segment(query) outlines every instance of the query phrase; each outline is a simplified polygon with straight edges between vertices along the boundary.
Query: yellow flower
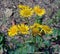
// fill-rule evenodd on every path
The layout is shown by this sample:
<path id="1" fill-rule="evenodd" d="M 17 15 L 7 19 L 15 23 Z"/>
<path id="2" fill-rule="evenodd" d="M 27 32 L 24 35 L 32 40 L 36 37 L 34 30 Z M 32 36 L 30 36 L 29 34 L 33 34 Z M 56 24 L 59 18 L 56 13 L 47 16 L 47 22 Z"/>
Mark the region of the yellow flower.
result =
<path id="1" fill-rule="evenodd" d="M 19 14 L 23 17 L 27 17 L 25 18 L 30 17 L 33 15 L 34 11 L 33 12 L 32 8 L 25 8 L 27 9 L 23 9 L 19 11 Z"/>
<path id="2" fill-rule="evenodd" d="M 42 35 L 43 31 L 44 31 L 45 34 L 51 34 L 52 32 L 52 30 L 49 26 L 45 25 L 41 25 L 37 23 L 33 23 L 35 24 L 31 26 L 30 27 L 32 31 L 33 35 L 38 35 L 36 34 L 41 35 Z"/>
<path id="3" fill-rule="evenodd" d="M 29 27 L 31 28 L 35 28 L 40 27 L 40 24 L 36 23 L 35 23 L 31 26 Z"/>
<path id="4" fill-rule="evenodd" d="M 31 26 L 30 27 L 34 36 L 38 34 L 39 35 L 41 35 L 40 24 L 36 23 L 35 23 Z"/>
<path id="5" fill-rule="evenodd" d="M 33 27 L 32 32 L 34 36 L 39 34 L 40 36 L 41 34 L 39 30 L 39 28 L 34 28 Z"/>
<path id="6" fill-rule="evenodd" d="M 45 33 L 46 34 L 51 34 L 52 33 L 52 29 L 48 26 L 46 25 L 42 25 L 40 26 Z"/>
<path id="7" fill-rule="evenodd" d="M 29 34 L 29 27 L 27 25 L 21 24 L 22 25 L 18 25 L 19 31 L 19 33 L 24 34 Z"/>
<path id="8" fill-rule="evenodd" d="M 18 5 L 18 8 L 23 9 L 29 8 L 29 6 L 25 5 Z"/>
<path id="9" fill-rule="evenodd" d="M 11 37 L 15 36 L 16 35 L 17 35 L 18 30 L 17 25 L 13 25 L 12 28 L 11 26 L 9 30 L 8 28 L 8 35 Z"/>
<path id="10" fill-rule="evenodd" d="M 43 16 L 46 12 L 44 8 L 40 8 L 38 5 L 34 7 L 34 12 L 39 16 Z"/>

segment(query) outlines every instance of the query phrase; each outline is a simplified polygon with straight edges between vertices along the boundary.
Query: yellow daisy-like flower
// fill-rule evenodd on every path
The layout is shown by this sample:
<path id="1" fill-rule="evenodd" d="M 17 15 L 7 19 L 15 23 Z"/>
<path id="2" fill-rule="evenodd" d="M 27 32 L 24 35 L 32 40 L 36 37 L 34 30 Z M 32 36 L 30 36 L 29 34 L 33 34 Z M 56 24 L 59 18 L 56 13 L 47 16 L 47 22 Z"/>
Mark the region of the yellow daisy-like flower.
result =
<path id="1" fill-rule="evenodd" d="M 43 16 L 46 12 L 44 8 L 40 8 L 38 5 L 34 7 L 34 12 L 39 16 Z"/>
<path id="2" fill-rule="evenodd" d="M 40 33 L 39 28 L 34 28 L 33 27 L 32 32 L 34 36 L 39 34 L 40 35 L 41 35 L 41 31 Z"/>
<path id="3" fill-rule="evenodd" d="M 19 32 L 19 33 L 24 34 L 29 34 L 29 27 L 27 25 L 23 24 L 19 25 L 18 24 Z"/>
<path id="4" fill-rule="evenodd" d="M 35 35 L 39 34 L 40 36 L 41 33 L 40 28 L 40 24 L 36 23 L 35 23 L 31 26 L 30 27 L 32 31 L 33 35 Z"/>
<path id="5" fill-rule="evenodd" d="M 35 28 L 40 27 L 40 24 L 36 23 L 35 23 L 31 26 L 29 27 L 31 28 Z"/>
<path id="6" fill-rule="evenodd" d="M 52 33 L 52 29 L 48 26 L 46 25 L 42 25 L 40 26 L 45 33 L 46 34 L 51 34 Z"/>
<path id="7" fill-rule="evenodd" d="M 19 14 L 23 17 L 27 17 L 25 18 L 30 17 L 33 15 L 34 11 L 33 12 L 32 8 L 25 8 L 27 9 L 23 9 L 19 11 Z"/>
<path id="8" fill-rule="evenodd" d="M 18 8 L 23 9 L 29 8 L 29 6 L 25 5 L 18 5 Z"/>
<path id="9" fill-rule="evenodd" d="M 8 35 L 11 37 L 15 36 L 16 35 L 17 35 L 18 30 L 17 25 L 13 25 L 12 28 L 11 26 L 9 30 L 8 28 Z"/>

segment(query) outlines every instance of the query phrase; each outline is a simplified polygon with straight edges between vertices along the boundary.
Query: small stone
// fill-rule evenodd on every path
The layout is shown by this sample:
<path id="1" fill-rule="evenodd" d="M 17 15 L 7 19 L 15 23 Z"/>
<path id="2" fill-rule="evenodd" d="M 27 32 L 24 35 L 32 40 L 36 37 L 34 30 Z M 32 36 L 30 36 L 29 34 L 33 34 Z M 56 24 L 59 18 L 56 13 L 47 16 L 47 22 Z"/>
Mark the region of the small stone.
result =
<path id="1" fill-rule="evenodd" d="M 16 6 L 13 6 L 13 8 L 16 8 Z"/>
<path id="2" fill-rule="evenodd" d="M 12 13 L 12 9 L 6 8 L 6 11 L 4 12 L 6 17 L 10 17 L 11 16 L 13 12 Z"/>

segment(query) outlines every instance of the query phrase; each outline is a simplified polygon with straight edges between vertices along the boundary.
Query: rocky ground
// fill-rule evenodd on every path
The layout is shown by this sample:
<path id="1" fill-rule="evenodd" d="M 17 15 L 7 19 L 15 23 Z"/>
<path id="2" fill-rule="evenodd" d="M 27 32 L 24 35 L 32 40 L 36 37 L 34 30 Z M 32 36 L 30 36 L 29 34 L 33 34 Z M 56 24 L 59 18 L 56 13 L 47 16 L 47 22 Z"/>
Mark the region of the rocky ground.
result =
<path id="1" fill-rule="evenodd" d="M 28 5 L 32 7 L 36 5 L 40 5 L 41 7 L 44 7 L 46 9 L 46 13 L 45 16 L 43 17 L 43 22 L 41 23 L 51 26 L 52 27 L 60 28 L 60 19 L 56 19 L 57 20 L 57 24 L 56 21 L 52 24 L 52 23 L 49 23 L 52 22 L 51 20 L 54 19 L 54 17 L 56 17 L 56 14 L 58 10 L 60 10 L 60 0 L 0 0 L 0 32 L 2 32 L 5 33 L 7 35 L 7 30 L 11 26 L 11 24 L 13 24 L 13 22 L 16 22 L 17 24 L 20 23 L 22 20 L 20 19 L 19 13 L 18 13 L 18 9 L 17 6 L 18 6 L 18 4 L 25 4 L 25 5 Z M 29 19 L 30 20 L 30 24 L 32 24 L 34 22 L 34 19 Z M 9 39 L 9 36 L 8 39 Z M 34 18 L 34 16 L 33 17 Z M 49 21 L 50 21 L 50 22 Z M 1 53 L 0 54 L 1 54 Z"/>

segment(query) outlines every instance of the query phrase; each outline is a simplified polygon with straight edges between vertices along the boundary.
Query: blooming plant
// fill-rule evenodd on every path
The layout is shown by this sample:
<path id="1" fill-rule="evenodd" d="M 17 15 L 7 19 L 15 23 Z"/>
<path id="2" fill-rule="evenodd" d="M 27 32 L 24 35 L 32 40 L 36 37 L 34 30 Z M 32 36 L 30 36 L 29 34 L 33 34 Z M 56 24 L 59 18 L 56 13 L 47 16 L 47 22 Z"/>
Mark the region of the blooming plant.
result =
<path id="1" fill-rule="evenodd" d="M 46 11 L 43 7 L 42 9 L 39 5 L 37 5 L 32 8 L 26 5 L 18 5 L 19 13 L 19 15 L 23 17 L 22 19 L 26 19 L 26 18 L 28 19 L 24 21 L 28 21 L 27 24 L 23 23 L 18 24 L 14 25 L 11 26 L 8 30 L 8 36 L 12 37 L 11 38 L 17 35 L 22 36 L 24 41 L 24 43 L 22 44 L 23 43 L 19 43 L 23 45 L 24 44 L 25 45 L 21 50 L 23 49 L 23 48 L 27 50 L 26 52 L 25 52 L 23 53 L 33 52 L 35 51 L 36 45 L 35 47 L 36 43 L 41 46 L 37 46 L 40 47 L 41 47 L 42 40 L 42 36 L 46 34 L 52 34 L 53 30 L 52 32 L 52 28 L 48 27 L 50 26 L 44 25 L 41 23 L 42 21 L 37 21 L 40 19 L 41 20 L 42 16 L 45 15 Z M 35 22 L 31 25 L 29 25 L 28 17 L 29 19 L 31 16 L 31 19 L 34 14 L 36 14 Z M 24 38 L 25 35 L 29 35 L 29 38 Z M 28 49 L 31 47 L 31 49 L 29 51 Z M 33 45 L 30 45 L 31 42 Z M 22 54 L 23 52 L 19 52 Z M 38 38 L 39 38 L 39 39 L 38 40 Z M 27 44 L 28 44 L 28 45 L 27 46 Z M 19 47 L 19 49 L 20 49 L 20 48 Z M 26 50 L 24 50 L 24 51 L 25 51 Z M 31 52 L 31 50 L 32 50 L 32 51 Z"/>
<path id="2" fill-rule="evenodd" d="M 42 8 L 38 5 L 37 4 L 34 8 L 34 12 L 39 16 L 43 16 L 46 12 L 47 11 L 43 8 Z"/>
<path id="3" fill-rule="evenodd" d="M 24 54 L 37 52 L 40 50 L 38 49 L 44 48 L 46 52 L 47 52 L 46 48 L 47 50 L 47 47 L 51 47 L 52 43 L 51 45 L 51 41 L 55 41 L 57 39 L 53 40 L 53 38 L 47 39 L 45 41 L 45 38 L 51 37 L 51 36 L 56 34 L 56 30 L 59 38 L 60 32 L 56 29 L 54 29 L 50 26 L 42 23 L 43 19 L 44 15 L 45 17 L 46 12 L 45 8 L 41 7 L 38 5 L 37 5 L 33 7 L 31 7 L 27 5 L 18 5 L 18 11 L 20 18 L 24 20 L 24 22 L 22 21 L 21 23 L 17 23 L 13 25 L 12 24 L 10 28 L 9 26 L 7 33 L 9 38 L 10 36 L 11 40 L 11 41 L 13 44 L 11 44 L 11 46 L 8 44 L 4 47 L 7 47 L 4 49 L 8 49 L 7 52 L 8 50 L 8 54 Z M 28 19 L 33 19 L 34 18 L 34 23 L 31 23 L 30 25 L 30 20 Z M 12 47 L 12 45 L 14 45 L 14 47 Z M 32 17 L 33 15 L 34 17 Z M 17 38 L 15 38 L 16 36 Z M 16 39 L 18 38 L 18 40 Z M 47 54 L 49 53 L 45 53 Z M 24 23 L 25 22 L 27 23 Z"/>
<path id="4" fill-rule="evenodd" d="M 9 28 L 11 29 L 8 29 L 8 35 L 11 37 L 15 36 L 17 34 L 18 30 L 17 25 L 14 25 Z"/>
<path id="5" fill-rule="evenodd" d="M 22 25 L 18 25 L 19 32 L 22 34 L 29 34 L 29 27 L 27 25 L 21 24 Z"/>
<path id="6" fill-rule="evenodd" d="M 39 47 L 42 46 L 40 45 L 42 41 L 42 36 L 43 36 L 43 33 L 45 35 L 45 34 L 52 34 L 52 28 L 50 28 L 49 26 L 41 24 L 41 22 L 39 21 L 40 18 L 40 21 L 43 15 L 45 15 L 46 11 L 44 8 L 42 8 L 39 5 L 34 6 L 33 8 L 30 7 L 26 5 L 18 5 L 18 9 L 19 9 L 19 14 L 21 17 L 24 17 L 22 19 L 25 19 L 25 21 L 27 21 L 27 24 L 23 23 L 13 25 L 8 29 L 8 36 L 12 38 L 12 37 L 15 37 L 17 35 L 18 38 L 18 35 L 23 37 L 24 43 L 19 43 L 23 45 L 23 48 L 21 50 L 23 50 L 24 47 L 25 50 L 24 51 L 27 50 L 26 52 L 24 52 L 24 53 L 33 52 L 35 51 L 35 49 L 36 48 L 35 45 L 36 45 L 36 43 L 38 43 L 38 45 L 40 45 Z M 29 24 L 28 18 L 32 18 L 33 15 L 36 14 L 35 21 L 32 25 Z M 29 35 L 29 38 L 24 38 L 25 35 Z M 19 50 L 20 52 L 19 53 L 23 54 L 23 52 L 22 52 Z M 30 43 L 33 43 L 33 45 L 30 45 Z M 31 49 L 30 50 L 28 50 L 31 47 Z M 38 38 L 40 38 L 38 39 Z M 31 50 L 33 50 L 31 51 Z M 26 20 L 27 19 L 27 20 Z M 24 45 L 25 45 L 25 46 Z M 22 47 L 22 46 L 21 46 Z M 19 48 L 20 49 L 20 48 Z M 15 53 L 16 53 L 16 52 Z"/>
<path id="7" fill-rule="evenodd" d="M 20 10 L 19 9 L 19 14 L 23 17 L 28 18 L 26 17 L 31 17 L 32 16 L 34 12 L 33 9 L 28 6 L 24 5 L 18 5 L 18 7 Z"/>
<path id="8" fill-rule="evenodd" d="M 18 32 L 21 34 L 29 34 L 30 32 L 29 31 L 31 29 L 32 33 L 35 35 L 35 34 L 41 34 L 41 32 L 43 32 L 44 31 L 44 33 L 49 34 L 52 33 L 52 29 L 48 26 L 47 25 L 40 25 L 40 23 L 37 22 L 33 24 L 32 26 L 30 25 L 30 26 L 28 26 L 24 24 L 21 24 L 20 25 L 18 24 L 18 26 L 17 25 L 13 25 L 8 31 L 9 36 L 13 36 L 19 33 Z M 29 6 L 26 5 L 18 5 L 18 8 L 19 8 L 19 14 L 20 14 L 20 16 L 28 18 L 31 17 L 34 14 L 35 11 L 36 15 L 41 16 L 42 17 L 46 13 L 46 10 L 40 7 L 38 5 L 34 6 L 34 8 L 30 8 Z M 37 20 L 37 19 L 36 19 Z M 18 31 L 19 30 L 19 31 Z"/>

